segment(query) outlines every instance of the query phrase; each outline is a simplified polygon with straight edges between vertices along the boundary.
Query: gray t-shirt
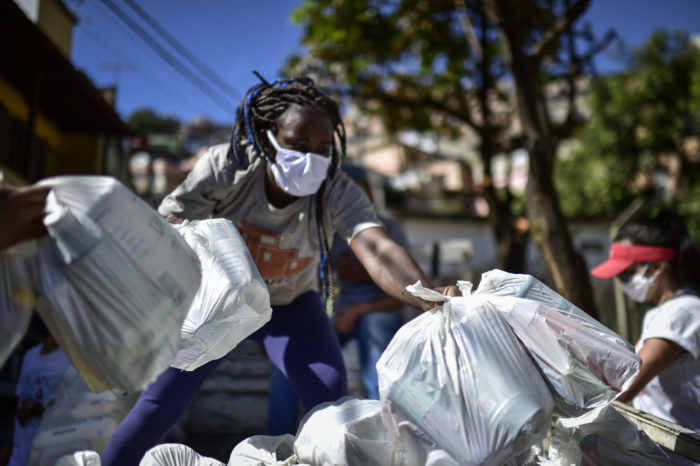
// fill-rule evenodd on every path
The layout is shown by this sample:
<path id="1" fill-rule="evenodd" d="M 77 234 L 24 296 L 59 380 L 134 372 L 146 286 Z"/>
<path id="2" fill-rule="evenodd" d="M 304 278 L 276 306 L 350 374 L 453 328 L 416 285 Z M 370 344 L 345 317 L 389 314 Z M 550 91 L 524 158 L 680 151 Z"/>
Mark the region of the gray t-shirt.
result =
<path id="1" fill-rule="evenodd" d="M 158 210 L 162 216 L 172 215 L 186 219 L 226 218 L 232 221 L 243 237 L 257 266 L 269 289 L 272 305 L 288 304 L 301 294 L 310 290 L 319 291 L 319 236 L 317 230 L 315 196 L 306 196 L 281 209 L 274 207 L 268 202 L 265 191 L 266 162 L 261 157 L 251 157 L 251 163 L 244 169 L 231 157 L 227 157 L 228 144 L 221 144 L 210 148 L 198 161 L 190 174 L 172 193 L 165 197 Z M 382 226 L 369 199 L 355 183 L 341 171 L 337 170 L 335 176 L 327 181 L 322 197 L 322 228 L 329 244 L 336 232 L 348 242 L 358 233 L 368 228 Z"/>

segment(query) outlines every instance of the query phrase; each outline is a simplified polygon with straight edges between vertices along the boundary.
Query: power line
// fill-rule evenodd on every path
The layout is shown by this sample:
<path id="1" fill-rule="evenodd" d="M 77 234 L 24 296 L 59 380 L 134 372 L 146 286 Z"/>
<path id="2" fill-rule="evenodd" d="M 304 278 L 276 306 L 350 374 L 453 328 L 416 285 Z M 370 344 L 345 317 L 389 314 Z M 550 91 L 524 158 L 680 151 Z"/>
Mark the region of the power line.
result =
<path id="1" fill-rule="evenodd" d="M 184 76 L 213 101 L 232 116 L 236 116 L 232 108 L 222 103 L 231 99 L 221 96 L 205 82 L 190 70 L 185 67 L 181 62 L 153 39 L 145 30 L 129 17 L 116 5 L 110 0 L 101 0 L 105 5 L 152 48 L 172 67 L 177 71 Z"/>
<path id="2" fill-rule="evenodd" d="M 232 87 L 215 72 L 199 59 L 196 55 L 191 52 L 181 43 L 175 38 L 151 16 L 133 0 L 124 0 L 141 18 L 157 32 L 176 50 L 196 67 L 204 75 L 219 87 L 219 88 L 237 99 L 241 98 L 242 94 Z"/>
<path id="3" fill-rule="evenodd" d="M 137 66 L 134 70 L 136 74 L 146 81 L 153 85 L 155 89 L 171 98 L 177 99 L 180 103 L 184 103 L 191 111 L 200 112 L 201 110 L 200 106 L 194 103 L 187 95 L 183 94 L 164 84 L 162 80 L 159 80 L 150 74 L 145 72 L 142 68 Z M 88 28 L 83 27 L 79 30 L 97 44 L 112 54 L 117 58 L 126 62 L 127 60 L 122 53 L 115 48 L 111 43 L 108 43 Z"/>

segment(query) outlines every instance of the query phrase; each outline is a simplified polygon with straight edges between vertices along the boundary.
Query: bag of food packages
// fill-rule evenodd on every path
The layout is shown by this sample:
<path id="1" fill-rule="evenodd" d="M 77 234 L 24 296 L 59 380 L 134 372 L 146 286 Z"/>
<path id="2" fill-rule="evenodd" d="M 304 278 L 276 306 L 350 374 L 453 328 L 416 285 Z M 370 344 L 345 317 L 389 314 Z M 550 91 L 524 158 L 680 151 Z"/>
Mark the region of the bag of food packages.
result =
<path id="1" fill-rule="evenodd" d="M 137 394 L 122 395 L 111 391 L 96 393 L 91 392 L 73 367 L 69 367 L 64 374 L 51 400 L 43 414 L 35 435 L 32 441 L 28 458 L 28 465 L 54 465 L 63 456 L 85 450 L 101 452 L 121 421 L 136 401 Z"/>
<path id="2" fill-rule="evenodd" d="M 628 342 L 574 306 L 552 290 L 529 275 L 517 275 L 495 270 L 483 275 L 481 282 L 473 297 L 481 296 L 497 305 L 518 337 L 529 351 L 551 389 L 554 396 L 556 416 L 576 417 L 591 409 L 605 405 L 630 386 L 640 369 L 641 361 Z"/>
<path id="3" fill-rule="evenodd" d="M 393 438 L 399 441 L 406 431 L 421 431 L 447 452 L 461 465 L 500 464 L 543 439 L 551 422 L 552 398 L 545 383 L 523 347 L 509 326 L 503 314 L 486 300 L 474 300 L 469 297 L 445 297 L 434 291 L 415 285 L 408 289 L 421 298 L 434 301 L 446 300 L 442 305 L 410 321 L 398 331 L 377 364 L 384 422 Z"/>
<path id="4" fill-rule="evenodd" d="M 224 219 L 210 219 L 183 223 L 175 227 L 199 257 L 202 270 L 201 285 L 192 303 L 182 327 L 178 351 L 172 364 L 173 367 L 190 371 L 226 355 L 244 339 L 268 322 L 272 313 L 268 290 L 242 238 L 232 223 Z"/>
<path id="5" fill-rule="evenodd" d="M 22 340 L 30 321 L 34 303 L 34 295 L 33 286 L 24 262 L 28 253 L 24 243 L 0 252 L 0 320 L 1 324 L 0 329 L 0 366 L 1 368 L 18 343 Z"/>
<path id="6" fill-rule="evenodd" d="M 551 466 L 568 466 L 574 464 L 597 466 L 624 466 L 629 465 L 646 466 L 675 464 L 658 445 L 653 441 L 640 429 L 611 406 L 607 405 L 589 412 L 577 418 L 560 419 L 553 430 L 548 455 L 549 460 L 542 463 Z"/>
<path id="7" fill-rule="evenodd" d="M 128 392 L 141 391 L 172 363 L 180 337 L 180 329 L 200 283 L 201 275 L 198 257 L 180 234 L 151 208 L 115 179 L 99 176 L 69 176 L 45 179 L 38 184 L 52 187 L 47 199 L 45 223 L 50 236 L 40 241 L 31 266 L 38 296 L 36 307 L 42 319 L 92 391 L 100 392 L 112 388 Z"/>

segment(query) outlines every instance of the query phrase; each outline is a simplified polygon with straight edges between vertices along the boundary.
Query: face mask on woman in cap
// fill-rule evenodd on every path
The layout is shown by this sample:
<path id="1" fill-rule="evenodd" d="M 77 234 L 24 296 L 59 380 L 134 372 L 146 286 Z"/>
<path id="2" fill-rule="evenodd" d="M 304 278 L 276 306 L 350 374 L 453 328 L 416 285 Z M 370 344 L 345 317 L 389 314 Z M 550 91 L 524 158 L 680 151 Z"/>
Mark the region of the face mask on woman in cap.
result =
<path id="1" fill-rule="evenodd" d="M 658 276 L 658 271 L 650 276 L 645 276 L 649 268 L 649 264 L 646 264 L 641 270 L 627 278 L 623 278 L 623 274 L 617 275 L 622 289 L 632 300 L 641 303 L 648 301 L 650 289 L 655 282 Z"/>

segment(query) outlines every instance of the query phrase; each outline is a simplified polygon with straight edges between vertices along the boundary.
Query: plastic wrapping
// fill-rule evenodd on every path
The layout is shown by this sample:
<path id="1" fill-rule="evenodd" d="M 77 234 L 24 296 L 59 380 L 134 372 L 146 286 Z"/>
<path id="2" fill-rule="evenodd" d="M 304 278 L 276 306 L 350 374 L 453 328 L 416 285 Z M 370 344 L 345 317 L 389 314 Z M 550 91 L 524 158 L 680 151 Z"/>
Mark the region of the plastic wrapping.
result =
<path id="1" fill-rule="evenodd" d="M 353 466 L 357 465 L 378 466 L 396 466 L 404 463 L 394 442 L 382 422 L 380 402 L 376 400 L 360 400 L 346 397 L 336 402 L 321 404 L 308 413 L 302 420 L 294 445 L 294 452 L 300 462 L 315 465 Z"/>
<path id="2" fill-rule="evenodd" d="M 55 466 L 101 466 L 101 462 L 99 454 L 93 451 L 80 451 L 60 458 L 55 464 Z"/>
<path id="3" fill-rule="evenodd" d="M 171 364 L 176 351 L 182 324 L 200 283 L 201 275 L 197 256 L 178 233 L 152 209 L 117 181 L 108 177 L 84 176 L 48 178 L 38 184 L 53 187 L 47 198 L 45 223 L 50 236 L 40 242 L 33 266 L 36 287 L 38 292 L 37 309 L 49 329 L 92 391 L 102 391 L 112 388 L 133 392 L 142 390 Z"/>
<path id="4" fill-rule="evenodd" d="M 554 466 L 584 465 L 591 466 L 623 466 L 634 465 L 639 466 L 670 465 L 674 464 L 654 441 L 650 439 L 645 433 L 611 406 L 606 406 L 590 412 L 578 418 L 560 419 L 554 429 L 549 450 L 549 460 L 543 464 Z"/>
<path id="5" fill-rule="evenodd" d="M 73 367 L 68 367 L 49 406 L 44 413 L 31 445 L 28 461 L 28 465 L 42 465 L 53 466 L 62 456 L 85 450 L 101 452 L 114 431 L 136 401 L 137 395 L 120 395 L 111 391 L 96 393 L 91 392 Z"/>
<path id="6" fill-rule="evenodd" d="M 295 437 L 289 434 L 277 436 L 258 435 L 250 437 L 239 443 L 232 451 L 228 462 L 228 466 L 278 466 L 299 465 L 296 457 L 293 453 Z"/>
<path id="7" fill-rule="evenodd" d="M 421 430 L 460 464 L 500 464 L 544 438 L 551 421 L 552 397 L 537 369 L 507 323 L 503 314 L 484 299 L 477 304 L 469 297 L 444 298 L 436 292 L 413 286 L 408 288 L 425 299 L 447 299 L 443 306 L 427 312 L 401 327 L 377 364 L 384 420 L 392 437 L 400 441 L 402 430 Z"/>
<path id="8" fill-rule="evenodd" d="M 555 402 L 555 414 L 564 417 L 579 416 L 588 410 L 605 405 L 630 386 L 640 369 L 641 361 L 632 348 L 624 339 L 593 319 L 537 280 L 527 275 L 515 275 L 497 270 L 484 274 L 482 281 L 473 298 L 482 297 L 491 301 L 503 312 L 511 326 L 532 356 L 552 390 Z M 523 296 L 527 299 L 508 298 L 509 296 Z"/>
<path id="9" fill-rule="evenodd" d="M 35 299 L 33 289 L 27 268 L 24 263 L 27 254 L 28 246 L 34 246 L 34 242 L 19 245 L 9 249 L 0 251 L 0 320 L 1 324 L 0 329 L 0 367 L 2 367 L 14 349 L 24 336 L 30 321 Z"/>
<path id="10" fill-rule="evenodd" d="M 163 444 L 152 448 L 146 452 L 138 466 L 225 466 L 223 463 L 213 458 L 202 456 L 188 446 L 180 444 Z"/>
<path id="11" fill-rule="evenodd" d="M 488 294 L 498 296 L 509 296 L 523 298 L 539 302 L 557 311 L 563 315 L 569 317 L 598 332 L 613 343 L 634 352 L 634 348 L 630 343 L 610 329 L 606 327 L 556 292 L 532 276 L 524 274 L 513 274 L 496 269 L 482 274 L 478 287 L 474 294 Z"/>
<path id="12" fill-rule="evenodd" d="M 200 287 L 191 305 L 181 329 L 181 338 L 172 367 L 191 371 L 211 361 L 222 358 L 244 339 L 268 322 L 272 312 L 268 290 L 242 238 L 232 223 L 224 218 L 182 223 L 174 226 L 196 253 L 201 263 L 202 279 Z"/>

